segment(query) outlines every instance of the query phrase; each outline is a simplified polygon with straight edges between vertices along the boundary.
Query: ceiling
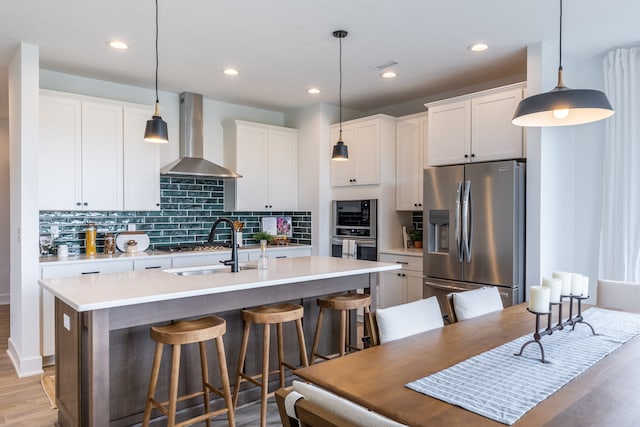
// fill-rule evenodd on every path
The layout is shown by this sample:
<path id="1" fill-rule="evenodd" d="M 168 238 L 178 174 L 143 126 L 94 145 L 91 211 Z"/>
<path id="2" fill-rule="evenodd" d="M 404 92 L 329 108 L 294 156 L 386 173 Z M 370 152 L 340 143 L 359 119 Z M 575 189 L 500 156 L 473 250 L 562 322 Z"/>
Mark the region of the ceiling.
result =
<path id="1" fill-rule="evenodd" d="M 333 30 L 344 29 L 350 33 L 343 41 L 343 107 L 367 112 L 387 105 L 526 74 L 526 46 L 538 41 L 558 41 L 559 0 L 400 0 L 396 1 L 368 0 L 187 0 L 159 0 L 160 48 L 159 90 L 174 92 L 191 91 L 222 101 L 282 111 L 321 102 L 338 104 L 338 73 L 339 41 L 332 36 Z M 6 82 L 8 65 L 21 41 L 39 45 L 41 68 L 153 89 L 155 60 L 154 51 L 155 21 L 153 0 L 111 0 L 107 1 L 59 0 L 5 0 L 0 18 L 0 81 Z M 634 45 L 640 41 L 637 19 L 640 14 L 640 0 L 564 0 L 564 63 L 602 54 L 614 47 Z M 374 67 L 392 61 L 399 62 L 393 69 L 399 75 L 393 80 L 382 79 Z M 7 117 L 6 83 L 0 86 L 0 117 Z M 107 42 L 118 38 L 128 43 L 129 50 L 117 51 L 107 46 Z M 487 43 L 490 49 L 481 53 L 471 53 L 466 46 L 479 41 Z M 220 71 L 230 66 L 236 67 L 241 74 L 231 79 Z M 309 87 L 318 87 L 322 93 L 312 96 L 305 92 Z"/>

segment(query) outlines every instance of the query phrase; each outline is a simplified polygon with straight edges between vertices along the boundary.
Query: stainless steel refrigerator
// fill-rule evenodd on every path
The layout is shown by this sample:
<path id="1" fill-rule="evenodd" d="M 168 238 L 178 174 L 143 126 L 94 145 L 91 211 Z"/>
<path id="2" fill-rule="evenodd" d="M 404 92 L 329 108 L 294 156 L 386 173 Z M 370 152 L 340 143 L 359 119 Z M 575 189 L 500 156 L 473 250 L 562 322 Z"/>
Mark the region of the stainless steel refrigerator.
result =
<path id="1" fill-rule="evenodd" d="M 525 164 L 517 161 L 501 161 L 432 168 L 424 170 L 424 211 L 423 215 L 424 267 L 424 297 L 437 296 L 444 313 L 446 305 L 446 295 L 451 292 L 459 292 L 489 285 L 498 287 L 505 307 L 523 302 L 524 298 L 525 206 Z"/>

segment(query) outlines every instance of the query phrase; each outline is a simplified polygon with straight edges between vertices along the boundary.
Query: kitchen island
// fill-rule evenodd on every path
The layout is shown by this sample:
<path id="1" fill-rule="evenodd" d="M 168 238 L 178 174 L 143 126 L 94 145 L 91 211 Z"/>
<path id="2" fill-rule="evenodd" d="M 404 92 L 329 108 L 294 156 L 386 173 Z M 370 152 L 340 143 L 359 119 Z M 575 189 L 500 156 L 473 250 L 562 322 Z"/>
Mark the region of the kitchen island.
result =
<path id="1" fill-rule="evenodd" d="M 243 325 L 238 312 L 242 308 L 293 300 L 305 307 L 304 329 L 306 337 L 311 337 L 315 327 L 316 297 L 328 294 L 358 289 L 375 289 L 378 272 L 399 269 L 399 265 L 349 259 L 313 256 L 296 258 L 272 259 L 267 270 L 246 269 L 230 274 L 228 266 L 221 269 L 219 265 L 46 279 L 39 281 L 40 285 L 55 296 L 56 342 L 56 398 L 59 409 L 60 426 L 82 426 L 131 425 L 141 420 L 154 345 L 149 336 L 149 326 L 173 320 L 215 314 L 227 319 L 227 332 L 224 339 L 232 379 Z M 256 267 L 251 262 L 244 267 Z"/>

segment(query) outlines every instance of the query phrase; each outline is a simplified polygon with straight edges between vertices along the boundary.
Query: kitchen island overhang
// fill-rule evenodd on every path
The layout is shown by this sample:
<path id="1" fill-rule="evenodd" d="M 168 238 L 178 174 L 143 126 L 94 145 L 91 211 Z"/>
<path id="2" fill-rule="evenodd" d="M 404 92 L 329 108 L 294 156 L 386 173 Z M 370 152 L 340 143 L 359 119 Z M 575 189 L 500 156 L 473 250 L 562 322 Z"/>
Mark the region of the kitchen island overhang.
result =
<path id="1" fill-rule="evenodd" d="M 361 289 L 375 289 L 378 272 L 400 269 L 400 265 L 359 260 L 312 256 L 271 260 L 268 270 L 247 269 L 237 273 L 223 272 L 184 276 L 157 270 L 49 279 L 39 281 L 41 285 L 56 297 L 56 372 L 59 390 L 59 421 L 61 425 L 127 425 L 138 421 L 144 406 L 144 400 L 152 351 L 150 339 L 140 343 L 140 336 L 147 336 L 147 326 L 155 323 L 216 313 L 227 313 L 247 307 L 293 300 L 302 301 L 305 308 L 305 335 L 310 337 L 315 327 L 315 298 L 332 293 Z M 132 372 L 128 367 L 120 366 L 124 359 L 120 355 L 131 350 L 132 337 L 135 337 L 136 352 L 144 352 L 146 357 L 137 359 L 139 375 L 127 378 L 126 385 L 121 380 L 125 372 Z M 241 324 L 239 316 L 226 317 L 229 325 L 225 342 L 230 341 L 228 360 L 233 361 L 235 351 L 233 343 L 238 341 Z"/>

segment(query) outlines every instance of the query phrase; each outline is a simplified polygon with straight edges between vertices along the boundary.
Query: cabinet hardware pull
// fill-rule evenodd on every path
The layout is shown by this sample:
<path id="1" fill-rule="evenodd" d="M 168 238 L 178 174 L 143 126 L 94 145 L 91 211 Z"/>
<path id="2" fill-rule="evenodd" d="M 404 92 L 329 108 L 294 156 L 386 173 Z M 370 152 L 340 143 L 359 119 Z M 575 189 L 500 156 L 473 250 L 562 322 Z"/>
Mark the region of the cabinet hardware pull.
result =
<path id="1" fill-rule="evenodd" d="M 159 269 L 163 267 L 161 266 L 157 265 L 159 266 L 146 266 L 145 268 L 146 270 L 155 269 Z"/>
<path id="2" fill-rule="evenodd" d="M 400 261 L 396 261 L 395 263 L 404 265 L 408 265 L 408 262 Z"/>
<path id="3" fill-rule="evenodd" d="M 80 273 L 83 275 L 98 274 L 101 272 L 99 271 L 90 271 L 88 272 L 84 272 Z"/>
<path id="4" fill-rule="evenodd" d="M 277 256 L 274 258 L 278 259 L 283 258 L 287 258 L 287 256 L 285 255 L 280 255 L 282 256 Z"/>

